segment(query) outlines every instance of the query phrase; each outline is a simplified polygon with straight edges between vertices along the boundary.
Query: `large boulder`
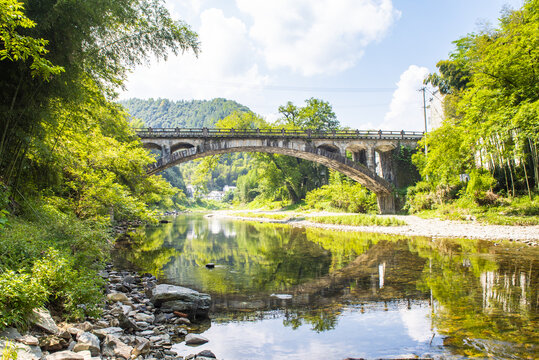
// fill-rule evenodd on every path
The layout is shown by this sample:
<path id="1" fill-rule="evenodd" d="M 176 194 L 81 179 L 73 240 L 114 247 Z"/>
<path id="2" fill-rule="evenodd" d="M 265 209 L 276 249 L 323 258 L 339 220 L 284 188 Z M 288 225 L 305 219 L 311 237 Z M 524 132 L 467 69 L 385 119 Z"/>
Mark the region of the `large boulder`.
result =
<path id="1" fill-rule="evenodd" d="M 77 337 L 77 342 L 73 349 L 74 352 L 79 352 L 89 350 L 92 356 L 97 356 L 100 352 L 100 342 L 97 336 L 88 332 L 84 332 Z"/>
<path id="2" fill-rule="evenodd" d="M 188 345 L 200 345 L 208 342 L 210 341 L 206 338 L 200 335 L 189 333 L 185 338 L 185 343 Z"/>
<path id="3" fill-rule="evenodd" d="M 131 346 L 127 345 L 120 340 L 116 337 L 112 335 L 106 335 L 106 336 L 103 342 L 102 355 L 110 357 L 116 359 L 130 359 L 133 349 Z"/>
<path id="4" fill-rule="evenodd" d="M 211 303 L 211 298 L 209 294 L 200 293 L 197 291 L 184 287 L 166 284 L 159 284 L 152 289 L 152 295 L 151 300 L 155 307 L 159 307 L 163 310 L 178 311 L 188 313 L 191 317 L 200 316 L 207 317 Z"/>
<path id="5" fill-rule="evenodd" d="M 23 337 L 22 336 L 18 331 L 17 329 L 12 327 L 9 327 L 0 332 L 0 338 L 6 338 L 10 340 L 18 340 Z"/>
<path id="6" fill-rule="evenodd" d="M 56 335 L 46 335 L 48 336 L 44 336 L 39 339 L 39 345 L 43 350 L 51 352 L 58 351 L 59 351 L 68 347 L 68 342 L 64 339 Z"/>
<path id="7" fill-rule="evenodd" d="M 149 353 L 151 349 L 151 344 L 149 340 L 142 337 L 137 337 L 136 340 L 136 345 L 131 354 L 133 357 L 137 357 L 141 355 L 145 355 Z"/>
<path id="8" fill-rule="evenodd" d="M 107 299 L 112 302 L 120 302 L 126 305 L 131 305 L 131 302 L 127 296 L 123 293 L 119 292 L 114 292 L 116 293 L 111 293 L 107 295 Z"/>
<path id="9" fill-rule="evenodd" d="M 17 353 L 17 360 L 38 360 L 42 358 L 42 354 L 41 350 L 39 346 L 30 346 L 20 343 L 14 341 L 4 340 L 0 339 L 0 353 L 1 355 L 4 351 L 8 352 L 7 348 Z"/>
<path id="10" fill-rule="evenodd" d="M 94 332 L 93 332 L 98 338 L 102 340 L 103 339 L 108 335 L 112 335 L 118 337 L 122 336 L 123 334 L 123 329 L 119 327 L 108 327 L 106 328 L 94 330 Z"/>
<path id="11" fill-rule="evenodd" d="M 49 311 L 45 309 L 41 308 L 42 309 L 34 309 L 30 317 L 32 324 L 41 329 L 51 334 L 59 334 L 60 330 L 51 316 Z"/>

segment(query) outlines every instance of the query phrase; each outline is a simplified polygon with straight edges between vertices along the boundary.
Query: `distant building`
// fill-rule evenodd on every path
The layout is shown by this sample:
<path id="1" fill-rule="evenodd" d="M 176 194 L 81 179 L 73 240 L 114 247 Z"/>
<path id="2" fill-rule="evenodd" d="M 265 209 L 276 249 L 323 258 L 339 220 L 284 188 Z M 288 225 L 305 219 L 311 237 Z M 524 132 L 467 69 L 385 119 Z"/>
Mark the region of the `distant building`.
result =
<path id="1" fill-rule="evenodd" d="M 211 200 L 221 201 L 223 199 L 225 192 L 223 191 L 212 191 L 204 198 Z"/>
<path id="2" fill-rule="evenodd" d="M 194 197 L 195 192 L 195 188 L 191 185 L 187 185 L 186 188 L 186 193 L 187 197 L 191 197 L 190 198 Z"/>
<path id="3" fill-rule="evenodd" d="M 223 191 L 218 191 L 216 190 L 212 191 L 205 195 L 196 187 L 192 185 L 187 185 L 186 188 L 186 195 L 191 198 L 195 197 L 196 194 L 199 198 L 200 197 L 211 200 L 222 201 L 226 193 L 230 191 L 234 191 L 236 188 L 235 186 L 231 186 L 225 185 L 223 189 Z"/>
<path id="4" fill-rule="evenodd" d="M 440 90 L 436 90 L 432 93 L 432 97 L 429 101 L 429 106 L 430 114 L 428 124 L 429 125 L 428 130 L 429 131 L 435 130 L 441 126 L 445 117 L 444 110 L 443 102 L 444 96 L 438 91 Z"/>

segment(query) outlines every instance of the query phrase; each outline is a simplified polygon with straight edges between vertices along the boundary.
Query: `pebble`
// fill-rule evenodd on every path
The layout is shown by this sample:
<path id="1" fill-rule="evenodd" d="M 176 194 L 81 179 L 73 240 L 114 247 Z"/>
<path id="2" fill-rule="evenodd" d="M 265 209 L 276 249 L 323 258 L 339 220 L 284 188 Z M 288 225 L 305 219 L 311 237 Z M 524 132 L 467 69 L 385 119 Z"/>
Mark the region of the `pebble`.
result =
<path id="1" fill-rule="evenodd" d="M 209 350 L 203 350 L 197 354 L 197 357 L 201 356 L 209 358 L 216 358 L 215 354 Z"/>
<path id="2" fill-rule="evenodd" d="M 44 360 L 84 360 L 84 356 L 71 351 L 62 351 L 47 355 Z"/>
<path id="3" fill-rule="evenodd" d="M 129 304 L 131 303 L 127 296 L 123 293 L 117 292 L 116 293 L 112 293 L 107 295 L 107 299 L 113 302 L 120 302 L 125 304 Z"/>

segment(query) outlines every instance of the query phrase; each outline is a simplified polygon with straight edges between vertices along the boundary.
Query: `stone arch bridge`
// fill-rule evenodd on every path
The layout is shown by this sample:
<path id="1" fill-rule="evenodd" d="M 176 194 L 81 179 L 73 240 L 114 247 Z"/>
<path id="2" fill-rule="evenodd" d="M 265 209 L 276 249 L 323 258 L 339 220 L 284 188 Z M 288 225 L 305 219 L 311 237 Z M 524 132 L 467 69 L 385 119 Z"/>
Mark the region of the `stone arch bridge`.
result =
<path id="1" fill-rule="evenodd" d="M 149 167 L 148 174 L 154 174 L 178 164 L 206 156 L 236 152 L 262 152 L 286 155 L 317 162 L 346 175 L 376 193 L 379 207 L 381 213 L 395 213 L 394 187 L 398 175 L 395 170 L 392 151 L 402 146 L 416 147 L 418 141 L 423 136 L 422 132 L 399 131 L 351 130 L 324 131 L 314 130 L 256 129 L 239 130 L 235 129 L 219 129 L 201 128 L 197 129 L 175 128 L 143 128 L 135 130 L 145 147 L 161 151 L 161 157 Z"/>

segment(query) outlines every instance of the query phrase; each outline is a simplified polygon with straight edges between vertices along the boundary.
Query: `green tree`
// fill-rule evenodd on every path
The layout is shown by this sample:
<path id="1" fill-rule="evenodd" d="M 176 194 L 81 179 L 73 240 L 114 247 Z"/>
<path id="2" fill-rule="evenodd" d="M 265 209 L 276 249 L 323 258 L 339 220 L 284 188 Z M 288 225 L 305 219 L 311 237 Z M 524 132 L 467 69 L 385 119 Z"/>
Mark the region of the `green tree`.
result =
<path id="1" fill-rule="evenodd" d="M 297 203 L 304 199 L 307 192 L 327 183 L 328 170 L 323 165 L 293 157 L 264 153 L 251 154 L 253 159 L 251 168 L 248 173 L 238 178 L 238 200 L 242 202 L 250 202 L 256 197 L 263 201 L 284 200 Z M 218 122 L 217 126 L 223 128 L 245 129 L 268 128 L 307 129 L 333 130 L 338 128 L 338 123 L 330 104 L 321 100 L 312 98 L 305 101 L 306 106 L 299 108 L 290 102 L 278 108 L 283 117 L 274 125 L 270 125 L 259 116 L 252 113 L 235 113 Z M 206 173 L 208 169 L 202 168 L 201 172 Z"/>
<path id="2" fill-rule="evenodd" d="M 305 100 L 306 105 L 299 108 L 290 102 L 283 106 L 279 106 L 278 110 L 282 117 L 277 123 L 282 125 L 304 129 L 335 130 L 339 128 L 339 123 L 329 103 L 319 99 L 313 98 Z"/>
<path id="3" fill-rule="evenodd" d="M 539 190 L 539 75 L 537 68 L 539 57 L 539 0 L 527 0 L 521 9 L 504 11 L 500 19 L 499 28 L 468 35 L 454 42 L 456 48 L 447 60 L 440 61 L 437 65 L 440 74 L 430 74 L 425 81 L 438 87 L 445 96 L 444 103 L 446 119 L 441 128 L 429 133 L 427 140 L 429 151 L 428 158 L 418 152 L 414 157 L 424 179 L 428 179 L 432 188 L 459 183 L 458 174 L 471 173 L 477 168 L 487 168 L 497 181 L 492 188 L 514 196 L 526 192 L 531 199 L 533 191 Z"/>
<path id="4" fill-rule="evenodd" d="M 51 76 L 61 73 L 64 69 L 59 66 L 55 66 L 48 60 L 43 57 L 49 52 L 46 48 L 48 41 L 44 39 L 21 34 L 20 30 L 34 28 L 37 24 L 28 18 L 23 11 L 24 7 L 21 2 L 14 0 L 0 0 L 0 61 L 9 60 L 15 62 L 20 61 L 25 62 L 31 58 L 30 70 L 32 76 L 38 76 L 46 80 Z"/>
<path id="5" fill-rule="evenodd" d="M 102 294 L 97 270 L 107 256 L 112 239 L 110 226 L 113 221 L 138 219 L 152 221 L 156 206 L 168 206 L 174 192 L 161 177 L 147 176 L 146 167 L 155 160 L 143 147 L 128 123 L 128 115 L 121 106 L 111 101 L 131 67 L 148 60 L 151 56 L 166 57 L 167 50 L 177 52 L 189 49 L 198 52 L 197 36 L 185 24 L 172 20 L 163 4 L 156 0 L 129 0 L 125 1 L 101 0 L 78 1 L 30 0 L 24 2 L 25 6 L 13 1 L 0 1 L 0 52 L 0 188 L 0 223 L 5 224 L 5 207 L 18 216 L 10 216 L 0 238 L 0 319 L 0 327 L 23 324 L 33 307 L 47 305 L 72 318 L 98 314 Z"/>
<path id="6" fill-rule="evenodd" d="M 291 157 L 271 154 L 260 155 L 260 164 L 264 170 L 262 176 L 265 180 L 266 194 L 274 197 L 278 194 L 287 194 L 286 198 L 293 203 L 297 203 L 303 199 L 308 191 L 327 183 L 328 170 L 325 166 L 309 161 Z M 290 102 L 278 108 L 282 116 L 277 123 L 291 129 L 304 129 L 335 130 L 339 128 L 339 123 L 329 103 L 319 99 L 312 98 L 305 100 L 306 106 L 298 108 Z"/>
<path id="7" fill-rule="evenodd" d="M 0 171 L 6 183 L 16 185 L 24 172 L 26 178 L 33 165 L 27 155 L 30 147 L 43 148 L 41 141 L 48 129 L 60 130 L 75 124 L 61 125 L 54 113 L 54 107 L 60 102 L 84 102 L 87 96 L 93 96 L 93 90 L 89 91 L 85 84 L 92 83 L 108 97 L 114 96 L 115 90 L 122 85 L 129 68 L 149 60 L 151 56 L 166 57 L 168 49 L 175 53 L 189 49 L 198 52 L 197 36 L 184 23 L 172 20 L 166 8 L 157 0 L 102 1 L 66 2 L 29 0 L 25 4 L 23 22 L 34 41 L 24 36 L 23 42 L 15 47 L 12 40 L 20 37 L 15 24 L 1 24 L 5 50 L 9 56 L 0 58 L 0 109 L 5 125 L 0 129 L 2 142 L 0 146 Z M 30 66 L 22 61 L 15 61 L 13 49 L 19 49 L 20 53 L 31 57 L 35 61 Z M 6 9 L 20 13 L 24 10 L 17 3 L 9 2 L 1 10 Z M 43 74 L 54 75 L 44 78 L 35 76 L 37 70 Z M 48 52 L 43 48 L 48 44 Z M 14 19 L 21 18 L 19 13 Z"/>

